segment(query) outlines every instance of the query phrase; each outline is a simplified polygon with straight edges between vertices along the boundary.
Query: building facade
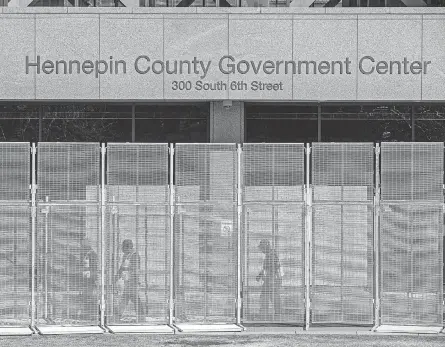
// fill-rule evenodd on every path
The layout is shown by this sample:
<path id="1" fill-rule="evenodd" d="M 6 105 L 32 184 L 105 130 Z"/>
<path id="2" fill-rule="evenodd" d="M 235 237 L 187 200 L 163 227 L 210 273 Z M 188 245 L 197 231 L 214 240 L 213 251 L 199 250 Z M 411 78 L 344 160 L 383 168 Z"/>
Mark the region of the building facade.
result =
<path id="1" fill-rule="evenodd" d="M 73 7 L 48 7 L 40 3 L 0 7 L 0 162 L 3 178 L 1 203 L 1 291 L 6 299 L 0 313 L 0 326 L 29 331 L 28 324 L 43 333 L 69 326 L 74 329 L 106 326 L 113 331 L 144 330 L 171 331 L 171 326 L 237 329 L 241 325 L 260 323 L 291 323 L 309 327 L 318 324 L 360 324 L 378 329 L 390 325 L 437 331 L 443 328 L 443 266 L 445 99 L 445 10 L 438 7 L 390 7 L 363 9 L 350 2 L 350 8 L 303 8 L 293 2 L 286 8 L 256 7 L 235 3 L 222 10 L 201 5 L 147 3 L 115 9 L 95 3 L 87 8 L 77 1 Z"/>

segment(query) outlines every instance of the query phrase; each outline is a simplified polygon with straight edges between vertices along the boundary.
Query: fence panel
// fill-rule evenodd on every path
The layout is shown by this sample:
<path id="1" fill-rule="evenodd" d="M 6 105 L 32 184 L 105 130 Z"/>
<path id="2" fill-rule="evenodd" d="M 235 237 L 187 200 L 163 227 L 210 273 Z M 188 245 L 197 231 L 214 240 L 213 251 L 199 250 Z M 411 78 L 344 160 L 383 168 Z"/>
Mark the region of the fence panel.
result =
<path id="1" fill-rule="evenodd" d="M 107 316 L 107 325 L 158 324 L 168 324 L 168 302 L 170 286 L 170 258 L 171 254 L 170 243 L 171 238 L 170 223 L 168 177 L 168 144 L 107 144 L 107 169 L 106 250 L 105 255 Z M 133 245 L 127 248 L 126 244 Z"/>
<path id="2" fill-rule="evenodd" d="M 382 143 L 381 179 L 382 183 L 381 222 L 381 324 L 399 325 L 425 325 L 442 326 L 443 302 L 443 274 L 442 270 L 443 250 L 443 143 Z"/>
<path id="3" fill-rule="evenodd" d="M 312 148 L 313 224 L 312 236 L 313 246 L 313 253 L 311 293 L 312 323 L 373 324 L 373 234 L 374 152 L 373 143 L 314 143 Z"/>
<path id="4" fill-rule="evenodd" d="M 92 143 L 39 143 L 37 155 L 37 243 L 36 247 L 37 285 L 37 326 L 54 325 L 99 325 L 100 276 L 101 262 L 100 218 L 100 148 L 98 144 Z"/>
<path id="5" fill-rule="evenodd" d="M 29 143 L 0 143 L 0 170 L 1 174 L 0 187 L 0 294 L 0 327 L 25 327 L 30 324 L 31 278 L 31 237 L 30 184 L 30 148 Z"/>
<path id="6" fill-rule="evenodd" d="M 305 306 L 304 301 L 304 245 L 305 223 L 304 188 L 304 144 L 244 144 L 243 149 L 243 232 L 242 239 L 243 301 L 242 322 L 267 322 L 300 323 L 304 321 Z"/>
<path id="7" fill-rule="evenodd" d="M 235 144 L 177 144 L 175 148 L 175 179 L 176 183 L 174 235 L 175 293 L 175 322 L 180 323 L 234 323 L 236 318 L 235 310 L 237 283 L 237 232 L 237 150 Z"/>

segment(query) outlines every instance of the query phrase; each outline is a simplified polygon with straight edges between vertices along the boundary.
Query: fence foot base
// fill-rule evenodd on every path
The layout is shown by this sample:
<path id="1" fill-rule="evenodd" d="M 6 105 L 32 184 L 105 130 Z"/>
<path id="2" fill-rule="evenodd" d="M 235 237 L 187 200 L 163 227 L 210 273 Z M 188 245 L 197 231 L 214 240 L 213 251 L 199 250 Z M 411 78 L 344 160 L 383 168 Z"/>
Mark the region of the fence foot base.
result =
<path id="1" fill-rule="evenodd" d="M 22 336 L 31 335 L 34 333 L 33 332 L 30 328 L 26 327 L 0 327 L 0 336 Z"/>
<path id="2" fill-rule="evenodd" d="M 245 329 L 239 325 L 233 324 L 175 324 L 175 326 L 179 332 L 189 333 L 208 332 L 241 332 Z"/>
<path id="3" fill-rule="evenodd" d="M 98 326 L 37 326 L 36 328 L 40 335 L 52 335 L 73 334 L 103 334 L 104 330 Z"/>
<path id="4" fill-rule="evenodd" d="M 443 328 L 443 327 L 436 326 L 438 327 L 433 326 L 429 327 L 419 326 L 405 326 L 385 325 L 381 325 L 375 329 L 375 332 L 380 333 L 401 333 L 424 334 L 439 334 Z"/>
<path id="5" fill-rule="evenodd" d="M 128 333 L 149 334 L 174 334 L 175 330 L 167 325 L 136 325 L 132 326 L 128 325 L 113 325 L 111 326 L 107 326 L 107 329 L 112 333 L 118 334 L 123 333 Z"/>

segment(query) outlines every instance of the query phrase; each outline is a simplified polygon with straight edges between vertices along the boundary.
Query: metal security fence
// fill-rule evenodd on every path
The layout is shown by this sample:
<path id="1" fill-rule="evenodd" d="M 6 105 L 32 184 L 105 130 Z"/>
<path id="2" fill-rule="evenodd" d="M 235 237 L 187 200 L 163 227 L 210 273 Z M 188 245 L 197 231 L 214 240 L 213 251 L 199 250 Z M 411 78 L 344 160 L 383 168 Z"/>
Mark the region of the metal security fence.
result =
<path id="1" fill-rule="evenodd" d="M 367 143 L 266 144 L 176 144 L 147 144 L 41 143 L 37 146 L 24 143 L 0 143 L 0 335 L 11 328 L 34 326 L 42 333 L 64 330 L 101 331 L 97 326 L 108 327 L 110 331 L 171 331 L 167 324 L 183 329 L 216 329 L 214 323 L 243 323 L 340 324 L 443 326 L 443 321 L 444 143 L 385 143 L 381 146 Z M 236 329 L 233 324 L 217 324 L 218 329 Z"/>
<path id="2" fill-rule="evenodd" d="M 29 203 L 30 199 L 30 148 L 28 143 L 0 143 L 0 274 L 0 326 L 29 326 L 31 316 L 31 235 L 31 216 Z"/>
<path id="3" fill-rule="evenodd" d="M 237 179 L 238 167 L 237 150 L 235 144 L 177 144 L 175 148 L 175 209 L 174 232 L 174 256 L 175 276 L 174 280 L 175 300 L 175 322 L 180 323 L 190 322 L 197 323 L 234 323 L 236 318 L 238 242 Z"/>
<path id="4" fill-rule="evenodd" d="M 444 161 L 443 143 L 383 143 L 381 151 L 381 194 L 382 198 L 380 206 L 381 225 L 380 246 L 381 277 L 380 286 L 381 324 L 428 325 L 443 326 L 443 320 L 443 222 L 443 187 Z"/>
<path id="5" fill-rule="evenodd" d="M 169 311 L 171 240 L 168 176 L 168 144 L 107 144 L 107 187 L 105 272 L 106 270 L 106 324 L 111 325 L 154 324 L 169 323 Z"/>
<path id="6" fill-rule="evenodd" d="M 242 259 L 243 281 L 243 299 L 242 322 L 269 322 L 300 323 L 304 322 L 305 306 L 304 264 L 305 218 L 304 193 L 304 144 L 244 144 L 242 157 L 243 191 L 242 198 L 243 208 Z"/>
<path id="7" fill-rule="evenodd" d="M 98 144 L 92 143 L 40 143 L 38 147 L 37 174 L 38 185 L 37 194 L 37 234 L 36 257 L 37 285 L 37 325 L 99 325 L 99 308 L 101 272 L 101 245 L 100 230 L 101 220 L 99 179 L 100 171 L 100 148 Z"/>
<path id="8" fill-rule="evenodd" d="M 313 254 L 311 292 L 312 323 L 336 323 L 373 324 L 373 238 L 374 234 L 373 221 L 374 173 L 374 148 L 372 143 L 361 143 L 357 144 L 347 143 L 338 144 L 332 143 L 315 143 L 312 149 L 312 196 L 313 200 L 312 213 L 312 230 Z"/>

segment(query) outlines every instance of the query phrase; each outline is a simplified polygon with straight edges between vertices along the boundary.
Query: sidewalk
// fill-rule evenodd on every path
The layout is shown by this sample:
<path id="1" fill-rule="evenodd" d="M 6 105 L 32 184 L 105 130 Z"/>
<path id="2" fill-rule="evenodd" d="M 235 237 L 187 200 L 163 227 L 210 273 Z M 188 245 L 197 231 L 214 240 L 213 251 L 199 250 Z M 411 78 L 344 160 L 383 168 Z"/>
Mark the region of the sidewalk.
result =
<path id="1" fill-rule="evenodd" d="M 414 335 L 404 336 L 370 333 L 360 328 L 324 328 L 314 329 L 310 332 L 294 327 L 276 327 L 270 328 L 262 327 L 257 329 L 252 328 L 242 333 L 179 333 L 168 335 L 140 334 L 111 334 L 89 335 L 40 336 L 36 335 L 24 337 L 0 337 L 0 347 L 94 347 L 98 346 L 105 347 L 199 347 L 231 347 L 235 346 L 248 347 L 354 347 L 379 347 L 383 346 L 392 347 L 445 347 L 445 334 L 427 335 Z"/>
<path id="2" fill-rule="evenodd" d="M 301 327 L 257 327 L 253 326 L 248 328 L 240 334 L 278 334 L 282 335 L 286 334 L 307 335 L 357 335 L 380 336 L 397 336 L 401 335 L 408 336 L 441 336 L 445 337 L 445 333 L 443 329 L 441 334 L 402 333 L 396 333 L 376 332 L 372 331 L 372 327 L 327 327 L 313 326 L 306 330 Z"/>

